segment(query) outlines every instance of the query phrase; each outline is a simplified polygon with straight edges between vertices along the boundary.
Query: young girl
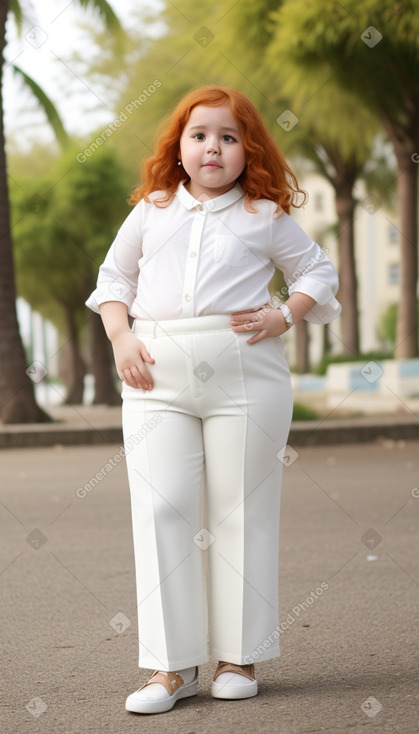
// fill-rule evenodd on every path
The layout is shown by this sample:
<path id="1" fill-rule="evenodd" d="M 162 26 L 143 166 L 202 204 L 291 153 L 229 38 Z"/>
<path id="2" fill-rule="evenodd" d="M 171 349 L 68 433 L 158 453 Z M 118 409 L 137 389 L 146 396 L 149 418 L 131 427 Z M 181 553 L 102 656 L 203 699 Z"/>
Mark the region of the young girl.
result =
<path id="1" fill-rule="evenodd" d="M 253 662 L 278 657 L 278 550 L 281 474 L 292 413 L 290 378 L 281 335 L 301 319 L 324 324 L 340 315 L 340 307 L 334 296 L 339 283 L 332 262 L 287 214 L 303 192 L 250 101 L 235 89 L 208 86 L 190 91 L 174 110 L 151 158 L 144 164 L 142 184 L 134 190 L 129 202 L 136 205 L 122 225 L 99 271 L 97 287 L 86 304 L 100 314 L 113 348 L 117 372 L 123 383 L 123 427 L 131 499 L 138 607 L 139 667 L 155 669 L 151 678 L 125 701 L 127 710 L 140 713 L 168 712 L 178 699 L 197 694 L 198 665 L 208 662 L 207 635 L 209 630 L 209 654 L 219 661 L 210 692 L 214 698 L 241 699 L 258 694 Z M 284 273 L 289 293 L 289 300 L 275 308 L 267 288 L 276 267 Z M 135 320 L 130 330 L 128 314 Z"/>

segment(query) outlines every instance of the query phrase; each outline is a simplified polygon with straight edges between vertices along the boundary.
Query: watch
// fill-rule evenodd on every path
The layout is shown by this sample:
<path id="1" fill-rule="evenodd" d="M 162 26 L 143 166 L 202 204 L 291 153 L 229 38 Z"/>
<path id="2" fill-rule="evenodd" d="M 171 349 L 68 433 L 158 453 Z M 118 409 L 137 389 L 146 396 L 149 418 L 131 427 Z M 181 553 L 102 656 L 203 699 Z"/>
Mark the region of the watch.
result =
<path id="1" fill-rule="evenodd" d="M 289 308 L 286 304 L 282 304 L 278 306 L 278 310 L 280 310 L 284 317 L 287 326 L 287 330 L 291 328 L 292 327 L 294 323 L 293 319 L 292 314 Z"/>

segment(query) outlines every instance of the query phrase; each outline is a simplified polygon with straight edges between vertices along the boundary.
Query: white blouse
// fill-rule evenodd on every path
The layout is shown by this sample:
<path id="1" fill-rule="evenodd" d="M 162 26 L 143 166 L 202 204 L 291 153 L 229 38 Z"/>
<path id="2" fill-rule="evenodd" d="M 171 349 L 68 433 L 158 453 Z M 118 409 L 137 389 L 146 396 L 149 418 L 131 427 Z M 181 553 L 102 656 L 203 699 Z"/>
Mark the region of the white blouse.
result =
<path id="1" fill-rule="evenodd" d="M 151 203 L 163 193 L 154 191 L 148 203 L 142 200 L 135 206 L 121 226 L 99 270 L 97 287 L 85 303 L 94 312 L 99 312 L 99 305 L 108 301 L 122 301 L 133 318 L 152 320 L 177 319 L 210 314 L 229 314 L 236 311 L 260 308 L 270 300 L 268 285 L 276 268 L 283 272 L 289 292 L 299 291 L 312 297 L 317 303 L 306 315 L 306 321 L 325 324 L 340 315 L 341 307 L 335 298 L 338 286 L 337 274 L 333 265 L 318 245 L 310 239 L 296 222 L 285 213 L 274 219 L 275 203 L 263 199 L 254 203 L 257 213 L 248 212 L 244 205 L 244 193 L 239 184 L 223 195 L 206 201 L 195 199 L 181 183 L 170 204 L 162 209 Z"/>

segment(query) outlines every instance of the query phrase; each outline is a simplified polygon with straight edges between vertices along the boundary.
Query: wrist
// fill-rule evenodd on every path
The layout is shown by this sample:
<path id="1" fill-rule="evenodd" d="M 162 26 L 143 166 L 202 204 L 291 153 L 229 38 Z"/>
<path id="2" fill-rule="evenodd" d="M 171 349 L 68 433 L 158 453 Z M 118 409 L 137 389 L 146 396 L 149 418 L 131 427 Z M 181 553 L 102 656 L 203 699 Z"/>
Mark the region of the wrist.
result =
<path id="1" fill-rule="evenodd" d="M 128 325 L 125 328 L 125 326 L 120 328 L 114 329 L 107 331 L 107 335 L 109 340 L 113 343 L 114 343 L 124 336 L 124 335 L 132 333 Z"/>

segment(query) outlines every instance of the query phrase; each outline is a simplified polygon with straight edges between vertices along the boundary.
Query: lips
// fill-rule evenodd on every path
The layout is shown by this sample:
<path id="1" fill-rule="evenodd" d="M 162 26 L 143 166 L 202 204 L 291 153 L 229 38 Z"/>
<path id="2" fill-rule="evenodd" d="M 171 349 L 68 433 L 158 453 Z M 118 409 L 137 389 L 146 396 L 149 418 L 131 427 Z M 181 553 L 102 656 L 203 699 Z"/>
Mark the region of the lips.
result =
<path id="1" fill-rule="evenodd" d="M 215 162 L 212 162 L 212 161 L 205 164 L 204 163 L 204 167 L 215 168 L 221 168 L 221 166 Z"/>

